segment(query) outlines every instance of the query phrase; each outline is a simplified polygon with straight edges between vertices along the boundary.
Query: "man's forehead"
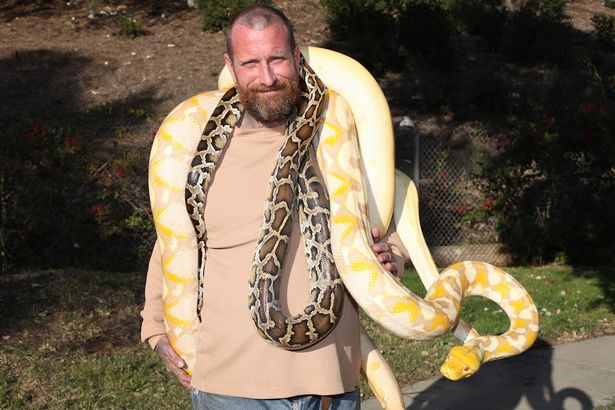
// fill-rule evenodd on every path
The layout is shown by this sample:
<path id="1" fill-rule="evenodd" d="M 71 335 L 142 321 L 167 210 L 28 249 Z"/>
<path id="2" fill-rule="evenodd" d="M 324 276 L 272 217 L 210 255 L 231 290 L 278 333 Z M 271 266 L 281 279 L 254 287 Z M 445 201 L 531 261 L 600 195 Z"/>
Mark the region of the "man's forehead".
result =
<path id="1" fill-rule="evenodd" d="M 259 25 L 253 26 L 240 22 L 236 22 L 231 29 L 231 40 L 233 48 L 253 42 L 262 41 L 265 39 L 269 42 L 274 42 L 279 44 L 283 43 L 285 50 L 281 50 L 280 53 L 287 52 L 290 48 L 288 32 L 286 26 L 281 22 L 276 22 L 263 26 Z"/>

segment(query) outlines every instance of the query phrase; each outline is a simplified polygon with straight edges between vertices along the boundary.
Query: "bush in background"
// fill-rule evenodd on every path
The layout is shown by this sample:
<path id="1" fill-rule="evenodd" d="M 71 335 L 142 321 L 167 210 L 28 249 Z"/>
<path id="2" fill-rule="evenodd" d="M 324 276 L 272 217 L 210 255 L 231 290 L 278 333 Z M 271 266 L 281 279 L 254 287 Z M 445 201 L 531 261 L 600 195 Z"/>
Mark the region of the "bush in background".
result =
<path id="1" fill-rule="evenodd" d="M 120 34 L 131 39 L 135 38 L 141 34 L 141 27 L 140 23 L 132 14 L 128 13 L 129 14 L 120 14 L 117 18 L 117 23 L 119 28 Z"/>
<path id="2" fill-rule="evenodd" d="M 565 13 L 565 1 L 561 0 L 541 1 L 534 0 L 529 2 L 517 13 L 507 23 L 500 42 L 500 50 L 508 57 L 513 60 L 528 63 L 547 61 L 553 63 L 566 62 L 567 58 L 571 55 L 570 50 L 572 46 L 572 28 Z"/>
<path id="3" fill-rule="evenodd" d="M 612 163 L 615 156 L 615 78 L 612 66 L 610 71 L 604 72 L 588 61 L 585 79 L 578 77 L 586 92 L 577 97 L 576 102 L 551 99 L 545 101 L 527 100 L 524 118 L 511 124 L 510 133 L 498 136 L 498 153 L 480 173 L 487 182 L 487 191 L 494 199 L 492 210 L 497 220 L 497 229 L 502 242 L 519 263 L 546 263 L 555 261 L 588 265 L 614 263 L 615 249 L 611 238 L 615 221 L 615 170 Z M 555 83 L 554 88 L 562 85 Z"/>
<path id="4" fill-rule="evenodd" d="M 571 43 L 571 29 L 565 13 L 566 0 L 528 0 L 519 11 L 511 14 L 500 0 L 479 1 L 475 0 L 321 0 L 333 33 L 339 39 L 349 43 L 359 60 L 376 72 L 399 68 L 405 61 L 416 56 L 427 57 L 428 62 L 445 68 L 454 64 L 455 55 L 451 47 L 451 40 L 456 31 L 484 37 L 495 51 L 503 51 L 510 59 L 532 63 L 536 61 L 559 62 L 565 60 Z"/>
<path id="5" fill-rule="evenodd" d="M 502 35 L 505 29 L 507 13 L 500 0 L 492 0 L 488 1 L 476 0 L 456 1 L 452 8 L 452 14 L 455 22 L 455 26 L 458 31 L 473 36 L 480 36 L 486 39 L 489 43 L 492 50 L 497 49 Z"/>
<path id="6" fill-rule="evenodd" d="M 271 4 L 271 1 L 267 0 L 195 0 L 196 5 L 203 17 L 203 30 L 213 32 L 219 31 L 225 29 L 233 16 L 245 7 L 256 4 Z"/>
<path id="7" fill-rule="evenodd" d="M 594 27 L 594 35 L 600 46 L 604 49 L 608 51 L 615 49 L 615 17 L 597 14 L 592 16 L 591 20 Z"/>
<path id="8" fill-rule="evenodd" d="M 358 60 L 374 71 L 379 72 L 390 69 L 399 69 L 404 60 L 410 55 L 417 53 L 424 55 L 441 55 L 441 51 L 448 50 L 451 32 L 450 20 L 445 12 L 449 2 L 438 1 L 404 0 L 393 1 L 377 0 L 321 0 L 333 34 L 338 39 L 342 39 L 349 44 Z"/>
<path id="9" fill-rule="evenodd" d="M 16 267 L 50 267 L 73 266 L 96 269 L 128 270 L 141 267 L 153 244 L 154 236 L 143 172 L 147 167 L 147 150 L 125 151 L 117 148 L 114 159 L 104 160 L 86 147 L 85 140 L 76 129 L 35 121 L 28 122 L 23 121 L 4 130 L 6 138 L 1 139 L 0 189 L 0 273 Z"/>

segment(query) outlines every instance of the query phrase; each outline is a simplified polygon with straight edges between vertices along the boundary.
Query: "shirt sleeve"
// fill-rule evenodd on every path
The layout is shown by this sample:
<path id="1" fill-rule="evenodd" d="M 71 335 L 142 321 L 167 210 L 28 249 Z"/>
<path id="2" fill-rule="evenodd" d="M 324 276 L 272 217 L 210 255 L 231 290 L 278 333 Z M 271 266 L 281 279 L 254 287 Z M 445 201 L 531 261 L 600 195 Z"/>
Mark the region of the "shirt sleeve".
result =
<path id="1" fill-rule="evenodd" d="M 148 268 L 145 290 L 145 300 L 144 307 L 141 313 L 143 319 L 141 329 L 141 340 L 150 344 L 153 349 L 158 342 L 166 333 L 163 315 L 162 286 L 162 274 L 161 253 L 159 241 L 156 241 L 153 249 Z"/>

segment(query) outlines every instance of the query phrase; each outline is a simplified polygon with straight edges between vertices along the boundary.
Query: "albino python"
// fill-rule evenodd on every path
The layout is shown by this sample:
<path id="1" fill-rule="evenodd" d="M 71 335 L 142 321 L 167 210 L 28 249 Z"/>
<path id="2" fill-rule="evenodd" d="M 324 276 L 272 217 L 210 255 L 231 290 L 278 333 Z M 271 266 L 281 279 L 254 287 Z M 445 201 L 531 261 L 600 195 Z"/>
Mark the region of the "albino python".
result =
<path id="1" fill-rule="evenodd" d="M 368 315 L 388 330 L 402 337 L 421 340 L 434 338 L 457 326 L 456 335 L 466 343 L 452 349 L 441 370 L 446 377 L 456 379 L 474 374 L 482 363 L 520 353 L 529 348 L 537 337 L 538 313 L 529 295 L 510 275 L 488 264 L 477 262 L 464 262 L 453 265 L 438 275 L 420 230 L 415 188 L 410 180 L 399 172 L 394 178 L 390 116 L 383 96 L 374 79 L 355 61 L 338 53 L 312 47 L 302 51 L 326 85 L 343 96 L 348 105 L 328 91 L 329 101 L 319 136 L 317 157 L 329 195 L 332 255 L 345 287 Z M 199 281 L 203 272 L 205 231 L 198 215 L 202 213 L 207 172 L 194 173 L 191 168 L 213 163 L 223 144 L 216 130 L 229 134 L 241 111 L 240 105 L 231 105 L 233 91 L 196 95 L 173 110 L 162 124 L 152 147 L 149 180 L 151 202 L 163 259 L 163 295 L 165 323 L 172 346 L 186 361 L 189 373 L 194 366 L 200 294 Z M 290 343 L 294 323 L 301 323 L 304 344 L 315 343 L 322 335 L 315 325 L 333 328 L 337 314 L 331 310 L 330 298 L 312 297 L 301 318 L 288 318 L 275 308 L 276 291 L 268 287 L 275 279 L 275 270 L 262 269 L 269 262 L 279 264 L 283 257 L 271 255 L 273 249 L 283 248 L 283 224 L 275 223 L 276 215 L 287 217 L 290 210 L 285 208 L 281 213 L 271 212 L 280 203 L 327 212 L 325 204 L 308 204 L 306 200 L 312 175 L 304 153 L 318 127 L 318 88 L 307 69 L 306 81 L 311 97 L 300 109 L 298 120 L 288 128 L 290 142 L 295 134 L 302 134 L 301 143 L 291 143 L 292 149 L 282 150 L 270 186 L 269 202 L 251 276 L 251 311 L 261 335 L 288 348 L 297 348 L 294 342 Z M 424 300 L 414 295 L 380 265 L 371 249 L 370 227 L 375 226 L 386 232 L 392 213 L 399 234 L 428 292 Z M 487 297 L 502 307 L 511 321 L 510 329 L 501 336 L 480 336 L 457 321 L 461 300 L 472 295 Z M 390 369 L 363 331 L 361 341 L 363 360 L 362 367 L 377 397 L 385 408 L 404 408 L 403 397 Z M 322 261 L 312 266 L 312 296 L 315 289 L 339 289 L 334 272 L 327 266 L 328 250 L 321 252 Z M 301 221 L 304 238 L 312 235 L 309 230 L 316 222 L 307 216 Z M 275 186 L 291 189 L 290 197 L 276 198 Z M 323 236 L 312 243 L 306 239 L 306 248 L 319 247 L 330 240 Z M 308 313 L 324 308 L 326 320 L 316 320 Z M 220 77 L 221 89 L 233 86 L 228 73 Z M 198 233 L 202 240 L 198 240 L 184 204 L 186 199 Z M 294 176 L 282 175 L 285 163 L 293 164 Z M 333 290 L 334 299 L 341 299 L 341 292 Z M 287 176 L 294 181 L 278 185 Z M 358 130 L 358 142 L 354 131 L 355 123 Z"/>

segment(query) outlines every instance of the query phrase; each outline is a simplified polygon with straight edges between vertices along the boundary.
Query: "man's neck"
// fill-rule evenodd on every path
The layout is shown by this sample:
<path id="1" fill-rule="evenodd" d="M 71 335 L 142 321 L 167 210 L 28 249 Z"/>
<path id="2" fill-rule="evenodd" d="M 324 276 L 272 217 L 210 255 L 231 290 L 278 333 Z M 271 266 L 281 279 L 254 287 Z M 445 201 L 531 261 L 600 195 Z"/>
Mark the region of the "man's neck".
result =
<path id="1" fill-rule="evenodd" d="M 239 128 L 276 128 L 286 124 L 287 119 L 283 119 L 278 121 L 273 121 L 263 122 L 259 121 L 249 114 L 250 113 L 245 112 L 244 113 L 239 124 Z"/>

